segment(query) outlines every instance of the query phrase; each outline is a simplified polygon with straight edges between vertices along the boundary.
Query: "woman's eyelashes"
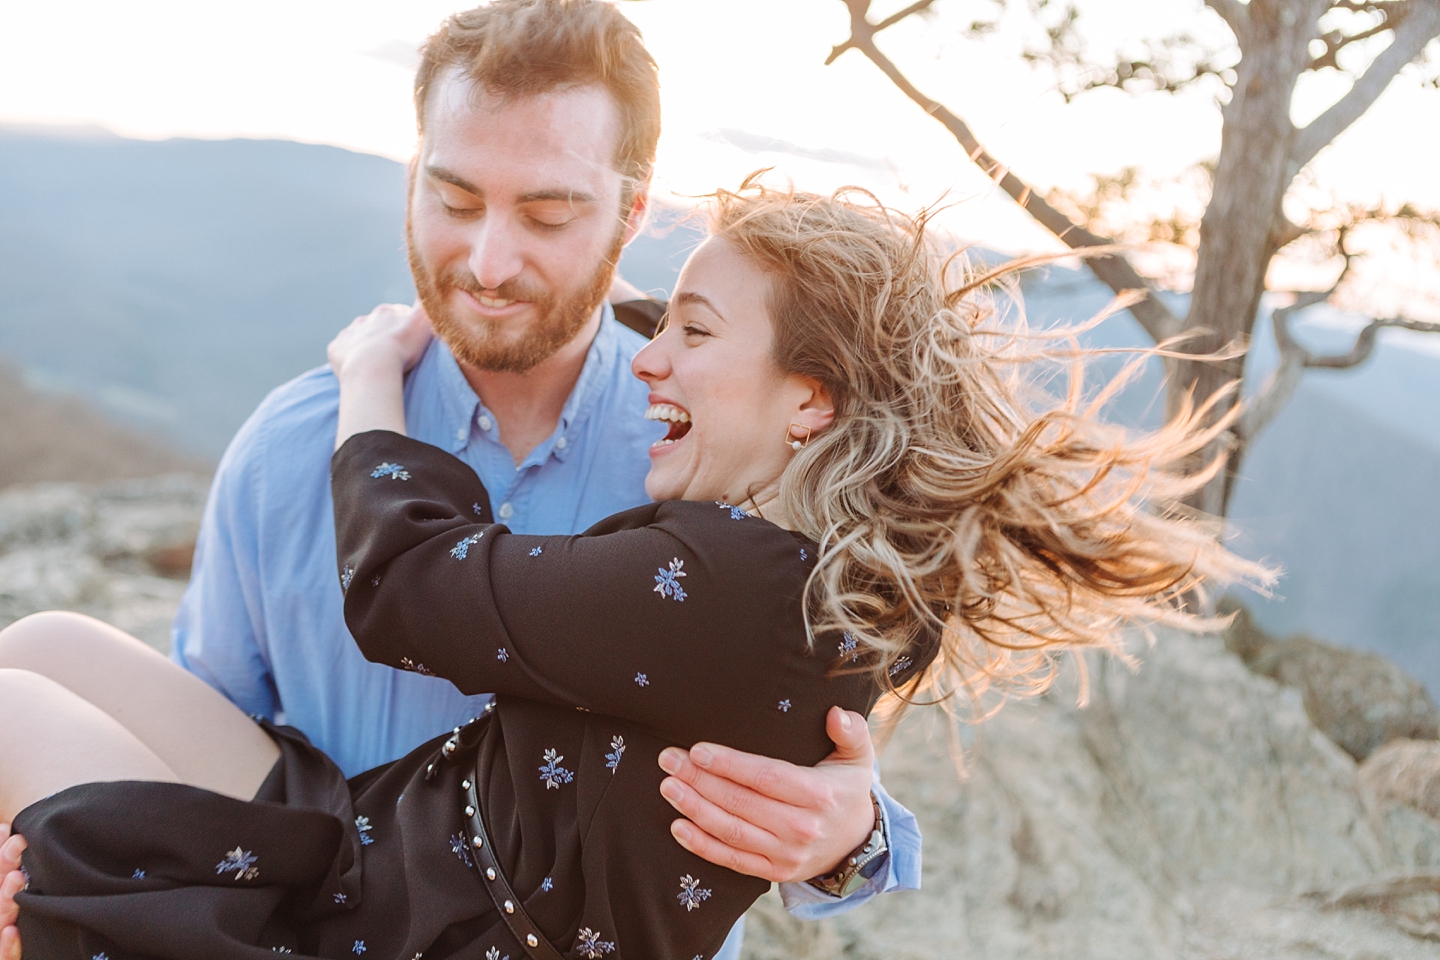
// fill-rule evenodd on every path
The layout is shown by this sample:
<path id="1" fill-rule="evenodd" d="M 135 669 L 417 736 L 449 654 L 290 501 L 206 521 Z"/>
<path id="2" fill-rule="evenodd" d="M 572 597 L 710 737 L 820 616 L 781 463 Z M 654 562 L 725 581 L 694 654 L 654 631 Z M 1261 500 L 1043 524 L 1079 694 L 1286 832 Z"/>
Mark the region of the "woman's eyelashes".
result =
<path id="1" fill-rule="evenodd" d="M 697 324 L 687 323 L 682 327 L 682 331 L 687 340 L 696 340 L 706 338 L 712 336 L 710 332 Z"/>

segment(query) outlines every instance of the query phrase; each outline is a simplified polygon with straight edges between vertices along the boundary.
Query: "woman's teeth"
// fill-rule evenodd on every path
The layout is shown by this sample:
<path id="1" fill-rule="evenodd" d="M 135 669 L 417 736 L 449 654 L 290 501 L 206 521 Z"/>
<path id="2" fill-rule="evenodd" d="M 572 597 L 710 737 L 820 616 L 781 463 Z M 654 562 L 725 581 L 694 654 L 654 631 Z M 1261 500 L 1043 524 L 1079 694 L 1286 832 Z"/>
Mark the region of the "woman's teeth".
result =
<path id="1" fill-rule="evenodd" d="M 482 295 L 477 295 L 477 299 L 482 306 L 493 309 L 497 309 L 507 307 L 515 302 L 514 300 L 492 298 Z"/>
<path id="2" fill-rule="evenodd" d="M 671 444 L 683 438 L 690 430 L 690 415 L 685 411 L 675 406 L 663 403 L 652 404 L 646 411 L 645 419 L 668 422 L 670 426 L 667 436 L 655 442 L 652 446 L 662 446 Z"/>
<path id="3" fill-rule="evenodd" d="M 690 415 L 679 408 L 669 404 L 660 403 L 650 405 L 645 415 L 645 419 L 667 421 L 679 423 L 690 423 Z"/>

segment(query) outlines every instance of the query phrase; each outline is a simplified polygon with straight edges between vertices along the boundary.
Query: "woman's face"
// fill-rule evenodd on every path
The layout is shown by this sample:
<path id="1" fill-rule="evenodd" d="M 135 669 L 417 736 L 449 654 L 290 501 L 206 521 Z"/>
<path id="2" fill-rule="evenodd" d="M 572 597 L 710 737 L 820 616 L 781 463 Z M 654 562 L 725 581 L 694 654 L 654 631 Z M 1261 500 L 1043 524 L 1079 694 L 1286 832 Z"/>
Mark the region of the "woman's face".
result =
<path id="1" fill-rule="evenodd" d="M 796 452 L 787 442 L 793 422 L 817 433 L 830 424 L 833 414 L 827 391 L 812 380 L 780 371 L 772 359 L 774 332 L 766 305 L 770 278 L 726 241 L 712 237 L 696 250 L 683 268 L 669 307 L 668 325 L 632 361 L 632 371 L 650 386 L 648 418 L 671 422 L 668 435 L 650 448 L 652 466 L 646 480 L 646 492 L 655 500 L 721 500 L 737 505 L 775 483 Z M 797 427 L 794 432 L 803 439 L 806 430 Z"/>

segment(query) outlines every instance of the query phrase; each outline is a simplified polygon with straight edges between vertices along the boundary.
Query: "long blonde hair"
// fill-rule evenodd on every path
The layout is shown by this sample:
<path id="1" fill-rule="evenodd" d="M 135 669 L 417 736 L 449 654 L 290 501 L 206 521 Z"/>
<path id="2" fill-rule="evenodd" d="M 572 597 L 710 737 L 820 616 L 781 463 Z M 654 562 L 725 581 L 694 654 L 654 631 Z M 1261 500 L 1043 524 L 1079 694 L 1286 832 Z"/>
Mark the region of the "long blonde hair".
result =
<path id="1" fill-rule="evenodd" d="M 945 254 L 927 230 L 927 215 L 909 216 L 887 208 L 865 191 L 850 187 L 828 197 L 766 188 L 751 178 L 737 191 L 715 193 L 712 231 L 759 265 L 771 280 L 767 304 L 775 329 L 774 359 L 781 369 L 820 381 L 835 399 L 836 422 L 799 451 L 780 481 L 785 515 L 821 548 L 808 590 L 811 636 L 848 634 L 861 657 L 854 662 L 903 699 L 959 693 L 978 706 L 985 691 L 1036 693 L 1052 682 L 1059 652 L 1087 647 L 1118 651 L 1122 626 L 1164 624 L 1194 629 L 1213 625 L 1193 607 L 1205 582 L 1270 582 L 1270 571 L 1230 554 L 1218 541 L 1216 524 L 1182 509 L 1181 500 L 1219 470 L 1219 462 L 1189 473 L 1184 469 L 1228 423 L 1189 405 L 1161 430 L 1138 436 L 1098 419 L 1097 408 L 1119 388 L 1118 380 L 1096 398 L 1080 388 L 1087 353 L 1067 337 L 1027 332 L 1022 317 L 999 317 L 991 287 L 1015 265 L 978 277 L 960 256 Z M 1034 385 L 1037 371 L 1058 357 L 1070 368 L 1072 388 L 1061 398 Z M 892 685 L 910 657 L 939 635 L 939 654 L 927 669 Z"/>

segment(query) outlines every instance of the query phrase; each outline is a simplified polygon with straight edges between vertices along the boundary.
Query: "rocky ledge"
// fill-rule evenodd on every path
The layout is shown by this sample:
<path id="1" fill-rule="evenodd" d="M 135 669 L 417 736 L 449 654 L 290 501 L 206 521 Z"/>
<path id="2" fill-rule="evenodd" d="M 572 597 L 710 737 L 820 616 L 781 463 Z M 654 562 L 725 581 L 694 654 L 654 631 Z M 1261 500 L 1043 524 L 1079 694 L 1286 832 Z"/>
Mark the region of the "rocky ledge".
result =
<path id="1" fill-rule="evenodd" d="M 154 478 L 114 481 L 96 484 L 49 483 L 0 489 L 0 626 L 40 610 L 61 609 L 83 612 L 114 624 L 166 653 L 169 649 L 170 623 L 185 587 L 208 484 L 205 479 L 185 473 Z"/>
<path id="2" fill-rule="evenodd" d="M 946 958 L 1094 960 L 1397 960 L 1440 957 L 1440 748 L 1433 740 L 1433 705 L 1381 668 L 1305 670 L 1293 667 L 1330 656 L 1320 644 L 1238 645 L 1255 672 L 1219 638 L 1162 634 L 1134 673 L 1114 662 L 1094 664 L 1090 705 L 1077 707 L 1074 687 L 1010 706 L 979 727 L 958 727 L 934 710 L 915 710 L 882 755 L 887 786 L 916 812 L 925 835 L 924 887 L 819 924 L 793 921 L 769 895 L 750 913 L 747 960 L 940 960 Z M 201 478 L 180 475 L 94 485 L 50 484 L 0 490 L 0 625 L 47 607 L 77 610 L 108 620 L 165 651 L 171 615 L 181 595 L 206 490 Z M 961 738 L 964 773 L 953 762 L 952 734 Z"/>

